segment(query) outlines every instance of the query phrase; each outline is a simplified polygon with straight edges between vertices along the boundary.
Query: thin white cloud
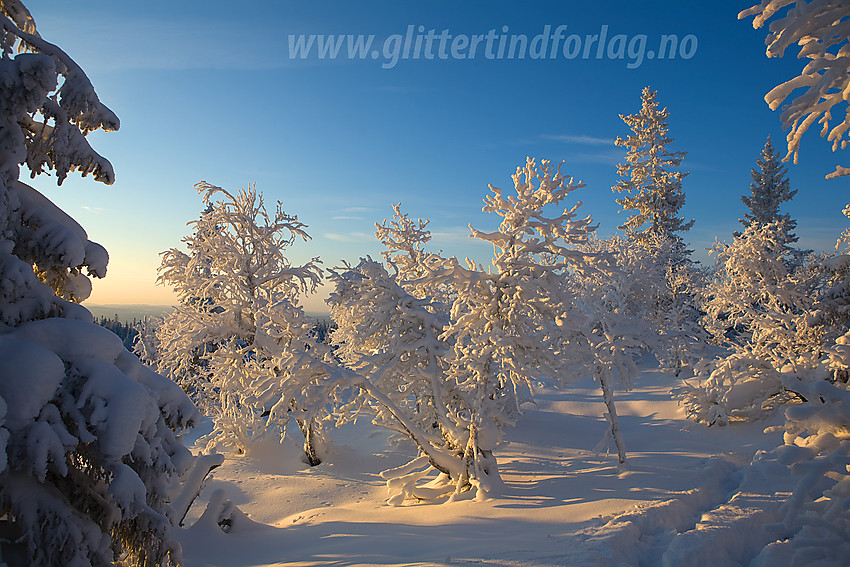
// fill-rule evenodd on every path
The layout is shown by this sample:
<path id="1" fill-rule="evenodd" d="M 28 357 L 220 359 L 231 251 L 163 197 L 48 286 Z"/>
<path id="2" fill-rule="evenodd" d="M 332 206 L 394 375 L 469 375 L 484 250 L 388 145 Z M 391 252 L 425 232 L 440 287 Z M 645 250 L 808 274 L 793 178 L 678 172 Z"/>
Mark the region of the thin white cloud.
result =
<path id="1" fill-rule="evenodd" d="M 82 204 L 81 208 L 86 211 L 91 213 L 98 214 L 99 214 L 107 210 L 101 207 L 94 207 L 83 205 Z"/>
<path id="2" fill-rule="evenodd" d="M 469 241 L 471 232 L 469 227 L 457 227 L 455 228 L 446 228 L 439 231 L 435 231 L 431 233 L 432 239 L 440 241 L 450 241 L 454 242 L 461 241 Z"/>
<path id="3" fill-rule="evenodd" d="M 323 233 L 324 237 L 330 240 L 341 242 L 359 242 L 370 241 L 373 239 L 373 235 L 360 232 L 354 232 L 350 233 Z"/>
<path id="4" fill-rule="evenodd" d="M 447 227 L 431 233 L 432 238 L 431 245 L 441 247 L 445 244 L 447 245 L 458 244 L 475 247 L 482 246 L 488 249 L 492 248 L 492 244 L 483 240 L 471 237 L 471 231 L 468 225 L 460 227 Z"/>
<path id="5" fill-rule="evenodd" d="M 338 216 L 333 216 L 332 219 L 335 220 L 363 220 L 363 217 L 357 216 L 347 216 L 342 215 Z"/>
<path id="6" fill-rule="evenodd" d="M 585 135 L 561 134 L 556 135 L 543 135 L 542 138 L 549 140 L 562 142 L 571 144 L 588 145 L 596 146 L 601 145 L 610 146 L 614 144 L 614 138 L 604 138 Z"/>

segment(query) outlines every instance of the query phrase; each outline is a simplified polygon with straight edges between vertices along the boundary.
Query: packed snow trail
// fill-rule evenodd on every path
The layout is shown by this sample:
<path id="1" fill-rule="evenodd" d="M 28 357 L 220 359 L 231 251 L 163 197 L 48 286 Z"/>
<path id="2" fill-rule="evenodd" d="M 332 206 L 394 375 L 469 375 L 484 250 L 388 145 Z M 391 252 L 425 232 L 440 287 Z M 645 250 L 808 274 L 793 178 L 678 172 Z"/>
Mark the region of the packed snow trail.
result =
<path id="1" fill-rule="evenodd" d="M 592 526 L 575 533 L 576 542 L 564 542 L 572 549 L 568 556 L 574 565 L 615 566 L 712 567 L 749 564 L 767 544 L 781 535 L 762 528 L 779 521 L 778 506 L 788 496 L 788 492 L 775 492 L 776 484 L 765 476 L 757 467 L 749 464 L 740 467 L 720 458 L 712 459 L 705 469 L 706 484 L 668 500 L 641 505 L 616 517 L 601 526 Z"/>
<path id="2" fill-rule="evenodd" d="M 748 565 L 768 543 L 781 539 L 785 535 L 766 528 L 781 521 L 779 506 L 789 496 L 794 480 L 787 473 L 787 469 L 773 460 L 763 461 L 743 466 L 737 473 L 741 480 L 731 497 L 725 502 L 704 513 L 697 524 L 690 530 L 677 534 L 667 546 L 660 562 L 664 567 L 676 567 L 682 565 L 693 567 L 728 565 Z"/>

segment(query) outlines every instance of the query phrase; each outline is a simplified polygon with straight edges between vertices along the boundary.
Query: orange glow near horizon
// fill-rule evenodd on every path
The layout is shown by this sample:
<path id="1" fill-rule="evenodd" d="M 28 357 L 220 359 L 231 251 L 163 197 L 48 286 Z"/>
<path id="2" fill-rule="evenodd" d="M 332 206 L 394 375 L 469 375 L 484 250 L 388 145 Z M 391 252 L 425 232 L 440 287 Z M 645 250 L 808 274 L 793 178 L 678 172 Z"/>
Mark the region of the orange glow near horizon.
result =
<path id="1" fill-rule="evenodd" d="M 140 266 L 116 260 L 110 262 L 106 277 L 102 279 L 92 278 L 93 294 L 83 303 L 93 305 L 175 305 L 178 301 L 176 294 L 168 287 L 156 284 L 156 269 L 148 266 Z M 301 306 L 309 313 L 328 313 L 328 308 L 325 302 L 331 291 L 330 285 L 324 284 L 313 294 L 301 299 Z"/>

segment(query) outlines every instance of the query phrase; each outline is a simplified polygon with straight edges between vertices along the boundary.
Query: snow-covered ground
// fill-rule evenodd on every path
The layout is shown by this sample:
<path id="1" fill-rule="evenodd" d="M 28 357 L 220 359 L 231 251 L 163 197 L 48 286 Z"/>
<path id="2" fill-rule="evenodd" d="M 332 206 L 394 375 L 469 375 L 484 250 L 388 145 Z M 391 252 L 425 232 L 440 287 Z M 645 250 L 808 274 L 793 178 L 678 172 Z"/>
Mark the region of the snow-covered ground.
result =
<path id="1" fill-rule="evenodd" d="M 630 458 L 624 467 L 618 466 L 615 449 L 609 456 L 592 451 L 607 430 L 599 388 L 590 380 L 559 391 L 542 389 L 496 453 L 505 487 L 489 500 L 388 507 L 386 486 L 379 472 L 404 463 L 413 455 L 413 448 L 366 423 L 334 431 L 335 448 L 323 464 L 311 469 L 302 463 L 295 447 L 265 446 L 246 456 L 229 455 L 212 477 L 180 534 L 186 567 L 308 565 L 525 565 L 666 565 L 675 566 L 747 564 L 776 535 L 760 527 L 776 521 L 774 505 L 787 496 L 793 485 L 786 469 L 763 459 L 757 467 L 749 464 L 758 449 L 770 450 L 781 444 L 781 435 L 762 433 L 771 422 L 708 428 L 687 421 L 669 392 L 677 380 L 668 373 L 646 369 L 631 392 L 618 392 L 615 399 Z M 231 532 L 223 533 L 211 518 L 197 519 L 218 489 L 248 517 L 235 513 Z"/>

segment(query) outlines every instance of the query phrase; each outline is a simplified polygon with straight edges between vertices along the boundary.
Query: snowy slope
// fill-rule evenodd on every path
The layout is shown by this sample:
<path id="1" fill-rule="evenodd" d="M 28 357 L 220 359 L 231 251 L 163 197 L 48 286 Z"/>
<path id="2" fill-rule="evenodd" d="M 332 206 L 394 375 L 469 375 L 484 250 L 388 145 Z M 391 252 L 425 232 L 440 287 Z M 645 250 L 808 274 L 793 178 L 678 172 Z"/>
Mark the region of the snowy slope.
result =
<path id="1" fill-rule="evenodd" d="M 790 480 L 781 468 L 764 463 L 757 469 L 748 464 L 756 451 L 781 445 L 781 435 L 761 433 L 768 422 L 722 428 L 688 423 L 668 392 L 676 380 L 668 374 L 650 369 L 642 374 L 634 391 L 616 393 L 617 406 L 630 457 L 625 467 L 618 467 L 615 450 L 610 456 L 592 452 L 607 428 L 598 386 L 589 380 L 562 391 L 542 390 L 497 453 L 504 485 L 500 495 L 484 502 L 465 501 L 442 504 L 385 505 L 386 487 L 378 472 L 404 463 L 413 453 L 408 444 L 394 444 L 387 434 L 365 423 L 333 432 L 336 446 L 326 462 L 312 469 L 301 463 L 295 447 L 264 447 L 246 456 L 229 455 L 201 496 L 206 502 L 219 488 L 247 517 L 235 515 L 230 533 L 223 533 L 208 516 L 180 532 L 186 567 L 301 565 L 722 565 L 747 564 L 765 543 L 760 525 L 776 521 L 771 509 L 790 489 Z M 187 524 L 195 522 L 207 502 L 197 503 Z"/>

